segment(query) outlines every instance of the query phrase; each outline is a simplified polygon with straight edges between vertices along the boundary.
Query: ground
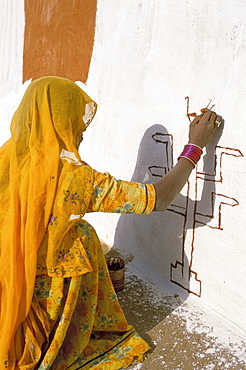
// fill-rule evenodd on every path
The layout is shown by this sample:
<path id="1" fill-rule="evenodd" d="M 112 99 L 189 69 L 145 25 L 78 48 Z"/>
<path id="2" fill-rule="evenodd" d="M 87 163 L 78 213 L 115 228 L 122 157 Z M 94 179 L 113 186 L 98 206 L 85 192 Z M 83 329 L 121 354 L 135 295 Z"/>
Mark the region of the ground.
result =
<path id="1" fill-rule="evenodd" d="M 143 363 L 130 366 L 127 370 L 160 370 L 164 369 L 173 370 L 181 369 L 186 370 L 246 370 L 246 339 L 240 329 L 228 322 L 217 313 L 194 297 L 189 296 L 184 299 L 178 288 L 158 283 L 144 273 L 142 268 L 134 266 L 131 262 L 126 266 L 125 289 L 117 294 L 129 323 L 133 325 L 139 333 L 150 345 L 152 349 Z"/>

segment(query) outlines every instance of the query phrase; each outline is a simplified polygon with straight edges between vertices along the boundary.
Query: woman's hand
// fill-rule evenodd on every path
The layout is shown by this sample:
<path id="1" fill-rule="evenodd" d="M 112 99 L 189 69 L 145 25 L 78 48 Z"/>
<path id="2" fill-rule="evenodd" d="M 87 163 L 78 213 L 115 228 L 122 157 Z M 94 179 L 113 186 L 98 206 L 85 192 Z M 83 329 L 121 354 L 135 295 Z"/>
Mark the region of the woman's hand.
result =
<path id="1" fill-rule="evenodd" d="M 179 193 L 183 187 L 187 180 L 194 166 L 191 161 L 181 157 L 178 162 L 163 178 L 154 184 L 156 192 L 156 202 L 155 206 L 154 211 L 164 211 L 173 200 Z M 189 143 L 197 145 L 202 148 L 208 144 L 217 132 L 222 121 L 222 118 L 215 113 L 207 109 L 203 109 L 201 115 L 195 117 L 195 119 L 191 122 L 190 126 L 189 137 Z"/>
<path id="2" fill-rule="evenodd" d="M 196 116 L 190 125 L 189 136 L 189 143 L 198 145 L 198 146 L 202 148 L 207 145 L 214 136 L 216 133 L 223 119 L 214 112 L 207 109 L 202 109 L 202 114 L 198 116 Z"/>

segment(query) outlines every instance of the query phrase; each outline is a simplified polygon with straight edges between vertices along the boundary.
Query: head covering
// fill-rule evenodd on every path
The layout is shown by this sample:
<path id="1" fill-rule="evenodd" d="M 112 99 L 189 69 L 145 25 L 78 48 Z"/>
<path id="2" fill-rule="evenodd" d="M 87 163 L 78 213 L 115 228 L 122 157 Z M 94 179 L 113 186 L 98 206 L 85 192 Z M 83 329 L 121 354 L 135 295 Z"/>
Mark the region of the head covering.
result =
<path id="1" fill-rule="evenodd" d="M 55 77 L 44 77 L 34 81 L 29 85 L 19 106 L 13 117 L 11 125 L 11 137 L 0 149 L 0 261 L 0 368 L 4 368 L 3 362 L 8 369 L 8 358 L 15 355 L 11 351 L 17 328 L 27 317 L 30 310 L 36 274 L 37 253 L 44 237 L 48 234 L 47 266 L 49 271 L 53 271 L 59 261 L 55 259 L 56 250 L 59 246 L 60 241 L 74 221 L 70 217 L 71 212 L 82 214 L 86 211 L 87 200 L 92 186 L 90 167 L 82 162 L 78 152 L 77 143 L 82 134 L 93 118 L 96 112 L 96 103 L 91 100 L 84 91 L 73 82 L 63 78 Z M 77 171 L 76 179 L 80 178 L 80 184 L 81 190 L 79 206 L 75 211 L 70 208 L 77 202 L 65 202 L 65 206 L 55 202 L 58 193 L 67 191 L 66 195 L 72 195 L 71 188 L 74 184 L 74 178 L 73 173 Z M 47 232 L 55 205 L 57 214 L 63 212 L 59 226 L 55 233 Z"/>

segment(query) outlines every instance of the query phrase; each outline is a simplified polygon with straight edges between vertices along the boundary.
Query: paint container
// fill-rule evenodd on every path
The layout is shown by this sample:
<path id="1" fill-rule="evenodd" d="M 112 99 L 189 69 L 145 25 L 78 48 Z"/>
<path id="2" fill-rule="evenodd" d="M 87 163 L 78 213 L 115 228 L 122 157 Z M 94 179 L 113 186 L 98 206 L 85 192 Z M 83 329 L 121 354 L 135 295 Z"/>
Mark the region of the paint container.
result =
<path id="1" fill-rule="evenodd" d="M 117 292 L 123 290 L 124 286 L 125 268 L 125 264 L 124 260 L 118 257 L 114 257 L 107 259 L 107 264 L 109 271 L 110 277 L 114 287 L 116 293 Z"/>

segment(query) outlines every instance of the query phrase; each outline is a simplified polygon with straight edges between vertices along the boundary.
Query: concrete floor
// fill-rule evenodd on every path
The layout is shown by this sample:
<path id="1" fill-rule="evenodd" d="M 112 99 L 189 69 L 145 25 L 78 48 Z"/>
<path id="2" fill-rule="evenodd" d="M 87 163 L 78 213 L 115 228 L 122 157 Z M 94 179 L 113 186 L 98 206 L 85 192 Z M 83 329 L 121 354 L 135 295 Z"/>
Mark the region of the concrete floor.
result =
<path id="1" fill-rule="evenodd" d="M 191 295 L 184 299 L 180 288 L 168 283 L 164 286 L 158 282 L 154 281 L 142 273 L 143 269 L 137 268 L 131 263 L 127 264 L 124 290 L 117 294 L 129 323 L 133 325 L 138 332 L 150 345 L 152 349 L 143 363 L 129 366 L 128 370 L 160 370 L 164 369 L 173 370 L 179 369 L 186 370 L 200 370 L 204 369 L 211 370 L 246 370 L 246 338 L 244 333 L 216 313 Z"/>

